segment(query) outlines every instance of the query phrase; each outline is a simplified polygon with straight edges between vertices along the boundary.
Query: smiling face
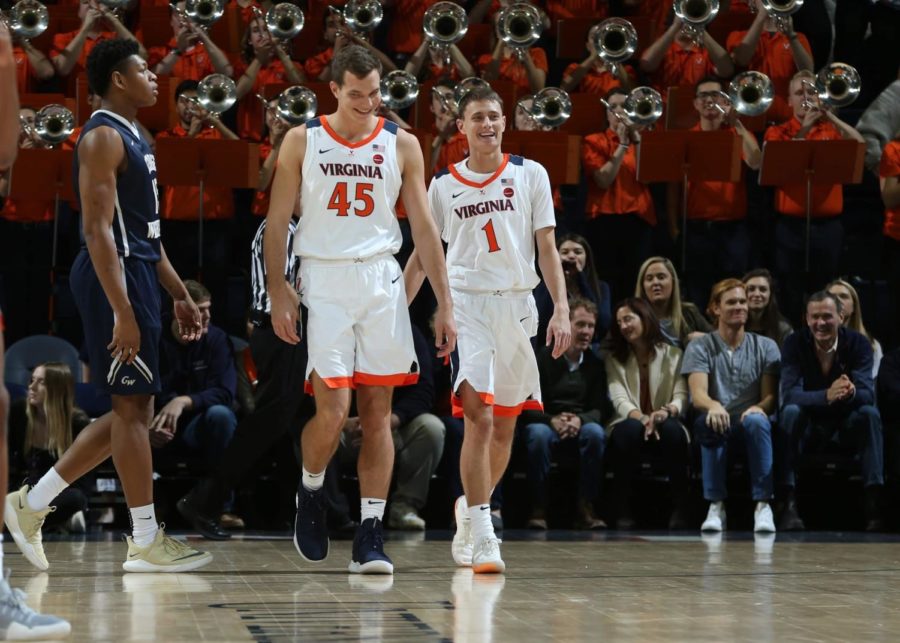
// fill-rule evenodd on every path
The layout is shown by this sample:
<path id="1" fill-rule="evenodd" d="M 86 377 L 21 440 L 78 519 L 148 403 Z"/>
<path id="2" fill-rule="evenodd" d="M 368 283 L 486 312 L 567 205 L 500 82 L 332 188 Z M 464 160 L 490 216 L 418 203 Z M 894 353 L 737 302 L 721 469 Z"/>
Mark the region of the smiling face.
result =
<path id="1" fill-rule="evenodd" d="M 628 306 L 621 306 L 616 312 L 616 323 L 624 339 L 631 345 L 635 344 L 644 336 L 644 328 L 641 318 Z"/>
<path id="2" fill-rule="evenodd" d="M 721 93 L 722 85 L 717 82 L 710 81 L 703 83 L 698 86 L 693 104 L 696 111 L 703 118 L 707 120 L 715 120 L 723 114 L 715 105 L 725 106 L 726 101 Z"/>
<path id="3" fill-rule="evenodd" d="M 810 301 L 807 306 L 806 318 L 807 324 L 815 340 L 820 346 L 827 347 L 831 346 L 834 342 L 841 324 L 841 316 L 835 303 L 832 299 L 828 298 L 822 301 Z"/>
<path id="4" fill-rule="evenodd" d="M 499 150 L 506 125 L 506 120 L 500 104 L 494 100 L 474 100 L 465 105 L 465 112 L 462 119 L 457 119 L 457 124 L 461 132 L 467 137 L 470 152 L 490 153 Z"/>
<path id="5" fill-rule="evenodd" d="M 380 80 L 380 73 L 376 70 L 372 70 L 363 78 L 359 78 L 349 71 L 344 72 L 343 84 L 339 86 L 333 81 L 329 84 L 338 102 L 338 112 L 350 122 L 363 123 L 376 114 L 381 103 Z"/>
<path id="6" fill-rule="evenodd" d="M 768 280 L 765 277 L 759 276 L 750 279 L 745 282 L 748 300 L 749 309 L 754 312 L 762 312 L 769 303 L 771 296 L 771 288 Z"/>
<path id="7" fill-rule="evenodd" d="M 673 292 L 673 279 L 671 274 L 665 265 L 660 262 L 656 262 L 648 266 L 643 278 L 643 287 L 646 299 L 653 305 L 664 304 L 670 300 Z"/>

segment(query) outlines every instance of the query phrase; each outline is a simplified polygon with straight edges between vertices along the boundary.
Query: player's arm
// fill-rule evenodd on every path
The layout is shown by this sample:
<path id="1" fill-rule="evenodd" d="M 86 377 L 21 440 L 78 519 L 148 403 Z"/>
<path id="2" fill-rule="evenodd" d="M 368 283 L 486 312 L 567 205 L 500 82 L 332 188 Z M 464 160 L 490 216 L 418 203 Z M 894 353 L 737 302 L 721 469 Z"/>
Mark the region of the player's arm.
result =
<path id="1" fill-rule="evenodd" d="M 417 249 L 414 248 L 410 256 L 404 269 L 404 282 L 407 301 L 411 305 L 424 282 L 425 276 L 425 272 L 419 259 Z"/>
<path id="2" fill-rule="evenodd" d="M 19 105 L 16 81 L 16 64 L 13 57 L 11 40 L 9 32 L 4 22 L 0 20 L 0 98 L 0 142 L 0 171 L 9 168 L 15 160 L 18 148 L 19 126 Z"/>
<path id="3" fill-rule="evenodd" d="M 111 127 L 98 127 L 84 136 L 78 146 L 79 166 L 79 183 L 85 243 L 96 274 L 115 316 L 113 335 L 109 346 L 112 356 L 130 364 L 137 355 L 140 347 L 140 332 L 128 297 L 112 231 L 112 224 L 117 193 L 117 173 L 125 158 L 124 147 L 120 135 Z"/>
<path id="4" fill-rule="evenodd" d="M 418 141 L 414 136 L 400 130 L 398 134 L 397 148 L 401 164 L 402 179 L 401 196 L 407 213 L 413 239 L 418 252 L 418 260 L 427 276 L 438 302 L 438 308 L 435 320 L 435 341 L 440 350 L 437 356 L 442 357 L 452 352 L 456 342 L 456 331 L 449 289 L 449 283 L 444 255 L 436 225 L 430 213 L 427 200 L 424 179 L 424 161 L 422 151 Z"/>
<path id="5" fill-rule="evenodd" d="M 306 126 L 301 126 L 292 129 L 285 134 L 277 159 L 275 174 L 272 185 L 263 243 L 268 295 L 270 299 L 272 327 L 278 337 L 287 343 L 296 344 L 300 341 L 297 329 L 299 301 L 296 292 L 284 279 L 289 225 L 296 201 L 301 179 L 301 171 L 306 145 Z"/>
<path id="6" fill-rule="evenodd" d="M 161 243 L 160 248 L 160 260 L 157 264 L 157 276 L 160 283 L 170 295 L 174 303 L 174 315 L 179 327 L 179 332 L 182 338 L 187 341 L 193 341 L 199 339 L 202 333 L 201 315 L 198 308 L 168 258 L 164 248 Z"/>
<path id="7" fill-rule="evenodd" d="M 546 345 L 553 343 L 553 359 L 560 357 L 567 349 L 571 342 L 571 327 L 569 317 L 569 308 L 564 276 L 559 255 L 556 247 L 554 227 L 545 227 L 536 231 L 535 236 L 538 252 L 538 261 L 544 281 L 554 304 L 554 311 L 547 329 Z"/>

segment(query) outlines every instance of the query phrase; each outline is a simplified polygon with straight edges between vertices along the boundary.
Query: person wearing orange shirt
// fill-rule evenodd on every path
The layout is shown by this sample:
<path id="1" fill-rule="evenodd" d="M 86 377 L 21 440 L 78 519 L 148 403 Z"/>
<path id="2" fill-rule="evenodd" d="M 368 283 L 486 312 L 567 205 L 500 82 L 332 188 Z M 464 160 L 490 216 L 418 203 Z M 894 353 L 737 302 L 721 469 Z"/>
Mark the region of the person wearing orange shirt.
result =
<path id="1" fill-rule="evenodd" d="M 751 247 L 750 236 L 746 220 L 747 210 L 746 186 L 743 171 L 738 182 L 694 181 L 688 183 L 687 214 L 687 230 L 681 232 L 686 235 L 687 270 L 684 276 L 688 299 L 699 304 L 707 301 L 713 284 L 727 277 L 744 274 L 748 268 Z M 741 140 L 743 163 L 752 170 L 759 170 L 761 153 L 755 136 L 744 127 L 729 101 L 722 94 L 723 82 L 715 77 L 709 77 L 697 83 L 693 105 L 699 116 L 699 122 L 691 129 L 698 132 L 725 130 L 730 131 Z M 681 218 L 680 208 L 671 208 L 669 214 L 670 224 L 679 222 Z M 682 203 L 681 190 L 677 189 L 677 198 L 668 200 L 670 205 Z"/>
<path id="2" fill-rule="evenodd" d="M 173 37 L 165 46 L 150 47 L 148 63 L 156 75 L 171 75 L 182 79 L 199 80 L 210 74 L 217 73 L 231 77 L 235 71 L 224 52 L 212 41 L 206 29 L 197 28 L 183 13 L 186 3 L 182 0 L 175 5 L 170 5 L 170 22 L 173 32 Z"/>
<path id="3" fill-rule="evenodd" d="M 469 153 L 467 140 L 464 134 L 459 131 L 457 124 L 457 116 L 452 110 L 452 104 L 455 84 L 449 79 L 445 78 L 440 80 L 432 87 L 431 94 L 430 109 L 434 117 L 434 124 L 431 154 L 431 162 L 434 173 L 463 160 Z"/>
<path id="4" fill-rule="evenodd" d="M 843 208 L 842 185 L 813 184 L 811 192 L 811 223 L 808 241 L 806 233 L 806 182 L 778 187 L 775 191 L 774 209 L 778 214 L 775 229 L 775 266 L 783 291 L 780 299 L 794 316 L 788 319 L 800 319 L 804 288 L 810 288 L 809 292 L 817 291 L 838 274 L 839 259 L 843 241 L 843 227 L 840 218 Z M 812 72 L 803 71 L 797 73 L 790 82 L 789 104 L 793 113 L 792 119 L 780 125 L 770 127 L 765 131 L 764 141 L 853 139 L 863 144 L 864 140 L 859 132 L 836 116 L 834 112 L 820 104 L 814 85 L 815 78 Z M 808 281 L 805 278 L 805 250 L 808 242 L 810 258 Z"/>
<path id="5" fill-rule="evenodd" d="M 289 43 L 283 43 L 274 39 L 268 30 L 264 17 L 253 18 L 245 32 L 242 42 L 242 58 L 244 64 L 236 85 L 236 92 L 239 103 L 238 112 L 238 126 L 239 134 L 242 139 L 260 140 L 262 134 L 263 116 L 263 107 L 257 96 L 267 84 L 289 83 L 293 85 L 300 85 L 306 82 L 306 76 L 302 68 L 292 61 L 286 49 Z"/>
<path id="6" fill-rule="evenodd" d="M 883 230 L 884 240 L 884 253 L 887 258 L 889 286 L 888 290 L 892 293 L 891 327 L 894 345 L 900 343 L 900 134 L 898 137 L 886 144 L 883 150 L 879 170 L 881 194 L 885 207 L 885 218 Z"/>
<path id="7" fill-rule="evenodd" d="M 539 47 L 531 47 L 524 51 L 514 49 L 508 46 L 500 39 L 497 16 L 495 16 L 492 37 L 492 53 L 480 56 L 476 65 L 483 79 L 489 82 L 499 79 L 510 81 L 523 90 L 534 93 L 544 88 L 548 69 L 548 63 L 545 51 Z"/>
<path id="8" fill-rule="evenodd" d="M 652 254 L 652 232 L 657 220 L 649 189 L 637 180 L 637 148 L 640 144 L 641 128 L 630 123 L 624 113 L 624 104 L 627 94 L 619 87 L 607 93 L 607 120 L 609 124 L 607 131 L 585 136 L 582 149 L 582 161 L 588 185 L 585 219 L 585 236 L 595 253 L 597 271 L 601 278 L 610 284 L 614 301 L 623 298 L 632 290 L 635 276 L 642 261 Z"/>
<path id="9" fill-rule="evenodd" d="M 331 45 L 318 54 L 308 59 L 304 64 L 305 71 L 310 78 L 323 82 L 331 81 L 331 61 L 336 53 L 348 45 L 356 44 L 365 47 L 380 60 L 385 73 L 395 70 L 397 67 L 391 59 L 368 40 L 372 35 L 368 33 L 360 34 L 352 31 L 345 25 L 341 14 L 336 11 L 328 10 L 323 15 L 323 33 L 322 42 L 326 45 Z"/>
<path id="10" fill-rule="evenodd" d="M 791 18 L 787 17 L 784 22 L 784 31 L 779 30 L 777 21 L 767 13 L 760 0 L 753 0 L 757 8 L 756 16 L 749 30 L 733 32 L 727 37 L 726 46 L 737 68 L 759 71 L 767 75 L 773 83 L 775 98 L 767 114 L 768 120 L 778 123 L 791 119 L 792 110 L 782 97 L 787 94 L 791 78 L 799 71 L 813 71 L 813 60 L 809 43 L 805 35 L 795 32 Z"/>
<path id="11" fill-rule="evenodd" d="M 17 89 L 20 95 L 35 91 L 37 85 L 36 81 L 47 81 L 54 77 L 56 71 L 53 65 L 45 54 L 34 46 L 28 39 L 23 39 L 13 34 L 13 55 L 16 65 L 16 71 Z"/>
<path id="12" fill-rule="evenodd" d="M 78 16 L 83 22 L 78 30 L 54 35 L 50 57 L 59 77 L 74 76 L 84 69 L 88 54 L 98 42 L 115 38 L 122 38 L 138 42 L 138 40 L 112 12 L 101 7 L 96 0 L 79 0 Z M 146 60 L 147 52 L 139 42 L 139 55 Z"/>
<path id="13" fill-rule="evenodd" d="M 731 58 L 722 46 L 712 38 L 708 31 L 703 31 L 702 42 L 700 46 L 683 31 L 683 24 L 680 18 L 675 17 L 665 32 L 642 53 L 640 60 L 640 70 L 652 77 L 652 86 L 660 92 L 665 100 L 668 88 L 678 86 L 693 86 L 701 79 L 712 74 L 724 78 L 730 77 L 734 72 L 734 65 Z"/>
<path id="14" fill-rule="evenodd" d="M 475 75 L 474 68 L 456 44 L 450 45 L 448 49 L 450 58 L 449 64 L 445 64 L 443 52 L 436 48 L 427 40 L 423 40 L 416 51 L 410 58 L 405 67 L 405 71 L 416 77 L 420 82 L 442 78 L 448 78 L 454 81 L 458 81 Z"/>
<path id="15" fill-rule="evenodd" d="M 628 92 L 634 86 L 635 72 L 632 66 L 619 63 L 612 65 L 607 64 L 599 55 L 594 46 L 590 31 L 586 41 L 586 48 L 589 55 L 580 63 L 572 63 L 565 69 L 560 87 L 566 92 L 585 92 L 603 96 L 616 87 L 624 87 Z"/>
<path id="16" fill-rule="evenodd" d="M 387 50 L 407 57 L 417 50 L 423 39 L 423 20 L 426 10 L 440 0 L 381 0 L 385 9 L 392 12 L 387 15 L 390 16 L 387 40 Z"/>
<path id="17" fill-rule="evenodd" d="M 0 173 L 0 195 L 3 199 L 3 206 L 0 210 L 0 217 L 10 221 L 21 223 L 39 223 L 52 221 L 54 213 L 54 204 L 52 199 L 46 199 L 34 198 L 23 201 L 9 198 L 10 182 L 12 167 Z M 18 149 L 43 149 L 50 146 L 38 136 L 35 129 L 36 110 L 30 107 L 23 106 L 19 109 L 18 142 Z"/>

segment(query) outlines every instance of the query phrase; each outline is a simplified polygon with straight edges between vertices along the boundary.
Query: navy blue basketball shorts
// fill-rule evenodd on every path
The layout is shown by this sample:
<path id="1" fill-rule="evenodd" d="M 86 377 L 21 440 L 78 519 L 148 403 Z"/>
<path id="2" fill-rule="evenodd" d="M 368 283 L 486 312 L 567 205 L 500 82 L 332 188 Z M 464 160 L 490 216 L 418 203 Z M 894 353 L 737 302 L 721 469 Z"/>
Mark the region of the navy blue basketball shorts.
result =
<path id="1" fill-rule="evenodd" d="M 120 258 L 126 285 L 126 289 L 141 335 L 141 345 L 137 358 L 130 365 L 111 357 L 108 345 L 113 337 L 114 314 L 96 273 L 86 249 L 82 249 L 76 258 L 70 274 L 71 289 L 82 320 L 92 383 L 112 395 L 135 395 L 154 394 L 160 392 L 159 361 L 159 345 L 161 333 L 161 306 L 159 286 L 155 263 L 131 258 Z"/>

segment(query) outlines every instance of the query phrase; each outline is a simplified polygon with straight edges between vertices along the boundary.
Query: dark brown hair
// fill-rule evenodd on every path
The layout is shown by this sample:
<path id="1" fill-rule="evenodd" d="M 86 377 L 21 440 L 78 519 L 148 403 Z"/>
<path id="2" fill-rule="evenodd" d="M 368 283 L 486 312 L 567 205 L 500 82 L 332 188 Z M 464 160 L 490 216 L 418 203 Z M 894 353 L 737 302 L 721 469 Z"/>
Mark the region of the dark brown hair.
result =
<path id="1" fill-rule="evenodd" d="M 366 48 L 359 45 L 352 45 L 342 48 L 331 61 L 332 79 L 340 88 L 343 84 L 345 72 L 349 72 L 359 79 L 366 78 L 374 69 L 381 75 L 383 70 L 381 61 Z"/>
<path id="2" fill-rule="evenodd" d="M 594 316 L 596 320 L 599 314 L 596 304 L 587 298 L 576 297 L 569 300 L 569 304 L 570 312 L 569 316 L 570 320 L 574 317 L 574 312 L 578 309 L 583 309 Z"/>
<path id="3" fill-rule="evenodd" d="M 760 268 L 749 271 L 743 276 L 742 281 L 746 287 L 749 280 L 756 278 L 763 278 L 767 280 L 770 294 L 768 303 L 763 311 L 759 321 L 759 325 L 762 330 L 762 334 L 778 342 L 780 335 L 779 325 L 786 320 L 781 313 L 776 299 L 774 278 L 768 270 L 764 268 Z"/>
<path id="4" fill-rule="evenodd" d="M 612 347 L 612 356 L 623 365 L 626 361 L 631 350 L 630 345 L 622 334 L 617 321 L 618 310 L 627 307 L 640 318 L 643 328 L 643 338 L 650 348 L 666 342 L 661 330 L 659 321 L 655 314 L 651 305 L 644 298 L 630 297 L 619 302 L 613 309 L 613 322 L 609 330 Z"/>
<path id="5" fill-rule="evenodd" d="M 482 101 L 492 101 L 499 103 L 501 114 L 503 111 L 504 105 L 502 99 L 492 87 L 476 87 L 465 94 L 458 104 L 458 118 L 463 119 L 468 105 L 473 102 Z"/>

